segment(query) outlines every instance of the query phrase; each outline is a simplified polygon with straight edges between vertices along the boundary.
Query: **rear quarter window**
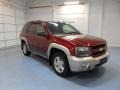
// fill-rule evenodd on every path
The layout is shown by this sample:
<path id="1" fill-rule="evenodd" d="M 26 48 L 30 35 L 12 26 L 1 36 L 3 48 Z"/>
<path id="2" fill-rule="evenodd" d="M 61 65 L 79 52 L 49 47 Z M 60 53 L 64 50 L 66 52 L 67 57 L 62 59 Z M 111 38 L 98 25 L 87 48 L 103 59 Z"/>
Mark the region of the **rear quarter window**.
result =
<path id="1" fill-rule="evenodd" d="M 36 26 L 36 24 L 35 23 L 31 23 L 31 25 L 30 23 L 26 32 L 28 33 L 35 34 Z"/>
<path id="2" fill-rule="evenodd" d="M 26 32 L 28 28 L 29 24 L 30 23 L 26 23 L 23 28 L 22 32 Z"/>

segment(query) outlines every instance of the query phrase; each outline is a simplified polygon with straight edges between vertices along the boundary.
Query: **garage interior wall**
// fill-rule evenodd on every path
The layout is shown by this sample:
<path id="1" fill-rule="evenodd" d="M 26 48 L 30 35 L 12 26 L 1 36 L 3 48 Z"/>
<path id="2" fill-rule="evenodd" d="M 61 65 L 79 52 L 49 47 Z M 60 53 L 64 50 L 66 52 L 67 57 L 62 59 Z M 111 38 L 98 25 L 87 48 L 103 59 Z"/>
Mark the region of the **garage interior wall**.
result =
<path id="1" fill-rule="evenodd" d="M 29 5 L 29 7 L 33 7 L 29 9 L 29 20 L 35 20 L 37 19 L 51 21 L 51 20 L 60 21 L 64 21 L 68 23 L 72 24 L 76 27 L 83 33 L 93 35 L 99 37 L 101 37 L 108 41 L 108 45 L 111 46 L 120 46 L 120 30 L 119 32 L 120 26 L 120 0 L 78 0 L 83 3 L 79 5 L 75 5 L 73 6 L 71 5 L 67 6 L 63 6 L 64 2 L 69 1 L 67 0 L 43 0 L 31 0 L 31 2 Z M 75 0 L 68 0 L 71 1 L 77 1 Z"/>
<path id="2" fill-rule="evenodd" d="M 111 46 L 120 47 L 120 0 L 105 0 L 104 2 L 103 17 L 102 36 L 104 38 L 107 40 L 109 45 Z"/>
<path id="3" fill-rule="evenodd" d="M 101 32 L 102 28 L 102 24 L 103 14 L 103 0 L 90 0 L 89 3 L 89 11 L 90 9 L 89 16 L 89 34 L 94 35 L 99 37 L 103 36 L 100 34 L 102 34 Z"/>
<path id="4" fill-rule="evenodd" d="M 64 6 L 64 2 L 66 1 L 62 0 L 61 1 L 59 0 L 54 0 L 56 1 L 50 0 L 33 0 L 32 2 L 31 0 L 30 7 L 31 7 L 29 13 L 29 20 L 38 20 L 36 19 L 51 21 L 60 21 L 72 24 L 73 25 L 77 28 L 83 33 L 87 34 L 88 32 L 88 19 L 89 9 L 89 5 L 88 3 L 84 3 L 80 5 L 72 5 Z M 71 1 L 73 0 L 68 0 Z"/>
<path id="5" fill-rule="evenodd" d="M 64 21 L 68 23 L 72 24 L 79 29 L 82 33 L 89 34 L 96 36 L 101 37 L 108 41 L 108 45 L 111 46 L 119 46 L 120 48 L 120 30 L 119 32 L 120 26 L 120 0 L 78 0 L 82 3 L 79 5 L 74 5 L 64 6 L 64 2 L 69 1 L 78 1 L 76 0 L 0 0 L 0 48 L 16 45 L 20 44 L 19 35 L 22 29 L 22 28 L 26 21 L 34 20 L 38 20 L 38 19 L 42 20 L 53 21 Z M 28 2 L 26 6 L 26 1 L 29 1 L 29 4 Z M 30 7 L 29 8 L 29 9 L 26 8 Z"/>
<path id="6" fill-rule="evenodd" d="M 104 38 L 106 40 L 107 40 L 109 46 L 118 47 L 120 47 L 120 0 L 90 0 L 89 3 L 90 8 L 89 17 L 89 34 Z"/>
<path id="7" fill-rule="evenodd" d="M 77 30 L 81 30 L 79 31 L 85 34 L 89 33 L 88 32 L 88 15 L 89 11 L 88 13 L 89 8 L 88 7 L 88 2 L 87 4 L 81 5 L 72 5 L 68 6 L 70 5 L 66 6 L 55 6 L 55 13 L 54 20 L 57 21 L 63 21 L 67 23 L 69 23 L 76 27 L 77 28 L 79 29 Z"/>
<path id="8" fill-rule="evenodd" d="M 0 48 L 12 46 L 20 44 L 19 35 L 21 31 L 23 26 L 27 20 L 26 5 L 24 4 L 26 4 L 24 0 L 0 0 Z"/>

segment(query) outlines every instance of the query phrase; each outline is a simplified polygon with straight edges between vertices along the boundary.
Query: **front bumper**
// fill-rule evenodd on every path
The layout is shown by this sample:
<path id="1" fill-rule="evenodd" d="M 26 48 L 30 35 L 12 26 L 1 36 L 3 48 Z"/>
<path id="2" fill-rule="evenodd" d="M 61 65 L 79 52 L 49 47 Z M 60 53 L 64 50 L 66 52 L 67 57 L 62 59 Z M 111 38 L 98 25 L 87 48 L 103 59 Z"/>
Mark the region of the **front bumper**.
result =
<path id="1" fill-rule="evenodd" d="M 92 56 L 88 57 L 80 58 L 73 56 L 68 56 L 69 63 L 71 71 L 75 72 L 84 71 L 91 70 L 98 66 L 102 65 L 102 64 L 106 63 L 110 55 L 110 54 L 108 51 L 107 53 L 101 56 L 94 58 Z"/>

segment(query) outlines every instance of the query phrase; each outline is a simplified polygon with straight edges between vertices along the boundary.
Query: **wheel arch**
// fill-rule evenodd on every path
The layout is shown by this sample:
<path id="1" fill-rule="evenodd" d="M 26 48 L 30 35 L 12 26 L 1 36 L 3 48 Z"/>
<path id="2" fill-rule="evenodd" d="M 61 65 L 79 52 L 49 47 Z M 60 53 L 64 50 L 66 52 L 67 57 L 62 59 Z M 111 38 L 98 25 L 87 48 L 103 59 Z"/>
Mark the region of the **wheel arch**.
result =
<path id="1" fill-rule="evenodd" d="M 24 37 L 19 38 L 21 39 L 21 50 L 22 48 L 23 43 L 24 43 L 28 46 L 27 47 L 29 51 L 29 46 L 26 38 Z"/>
<path id="2" fill-rule="evenodd" d="M 52 64 L 52 60 L 51 59 L 53 54 L 58 51 L 64 53 L 68 59 L 68 55 L 70 55 L 70 53 L 68 49 L 69 48 L 67 48 L 64 46 L 54 43 L 53 43 L 49 45 L 47 54 L 50 61 L 51 62 L 49 62 L 51 66 Z M 69 62 L 69 61 L 68 60 L 68 62 Z"/>

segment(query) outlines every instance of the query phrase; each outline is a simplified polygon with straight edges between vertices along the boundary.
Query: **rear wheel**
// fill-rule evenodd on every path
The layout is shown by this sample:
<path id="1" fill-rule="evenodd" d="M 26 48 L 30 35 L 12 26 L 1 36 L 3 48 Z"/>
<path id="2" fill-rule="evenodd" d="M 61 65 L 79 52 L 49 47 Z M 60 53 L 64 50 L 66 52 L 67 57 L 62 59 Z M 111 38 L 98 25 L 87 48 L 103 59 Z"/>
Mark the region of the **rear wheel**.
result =
<path id="1" fill-rule="evenodd" d="M 31 54 L 30 50 L 29 52 L 26 44 L 25 42 L 23 43 L 22 44 L 22 50 L 24 55 L 26 56 L 30 56 Z"/>
<path id="2" fill-rule="evenodd" d="M 61 52 L 58 52 L 54 54 L 52 58 L 52 65 L 55 72 L 60 76 L 64 77 L 68 77 L 70 75 L 70 71 L 68 62 L 67 58 L 65 54 Z"/>

